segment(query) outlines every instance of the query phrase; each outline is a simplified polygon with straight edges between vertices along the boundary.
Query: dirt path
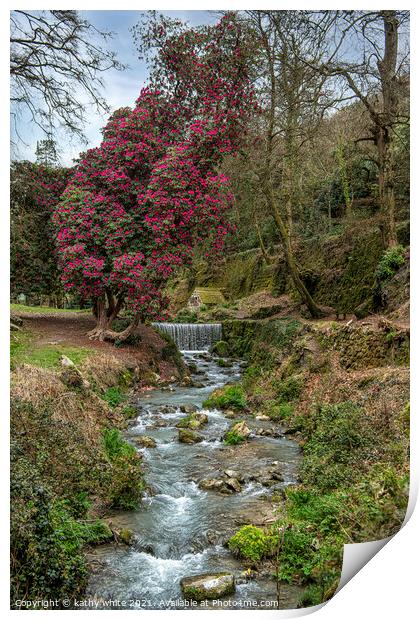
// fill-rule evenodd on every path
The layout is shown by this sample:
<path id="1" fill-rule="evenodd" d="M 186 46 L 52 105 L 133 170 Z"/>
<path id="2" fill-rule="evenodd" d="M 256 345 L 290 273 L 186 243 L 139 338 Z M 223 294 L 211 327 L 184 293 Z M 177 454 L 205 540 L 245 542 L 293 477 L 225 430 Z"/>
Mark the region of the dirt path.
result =
<path id="1" fill-rule="evenodd" d="M 34 346 L 53 345 L 68 345 L 95 350 L 112 355 L 120 359 L 136 361 L 139 365 L 150 365 L 151 360 L 159 360 L 159 374 L 164 378 L 173 375 L 174 370 L 173 365 L 162 360 L 161 352 L 166 344 L 153 328 L 141 324 L 136 333 L 139 337 L 139 343 L 132 345 L 116 346 L 112 343 L 89 339 L 87 333 L 95 326 L 95 318 L 89 314 L 65 312 L 61 313 L 57 312 L 44 314 L 20 312 L 16 313 L 25 321 L 23 327 L 31 332 L 35 337 Z"/>

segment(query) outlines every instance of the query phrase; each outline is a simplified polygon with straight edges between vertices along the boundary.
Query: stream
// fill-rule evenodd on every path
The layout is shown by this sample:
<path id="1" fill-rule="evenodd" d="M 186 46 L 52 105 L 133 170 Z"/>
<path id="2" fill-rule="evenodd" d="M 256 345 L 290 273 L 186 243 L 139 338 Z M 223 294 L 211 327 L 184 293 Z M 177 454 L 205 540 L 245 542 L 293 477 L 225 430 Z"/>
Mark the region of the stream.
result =
<path id="1" fill-rule="evenodd" d="M 156 609 L 184 608 L 179 582 L 181 578 L 204 573 L 228 571 L 235 575 L 236 589 L 234 594 L 223 599 L 231 608 L 240 607 L 244 601 L 253 601 L 258 606 L 267 606 L 267 601 L 277 601 L 276 583 L 267 573 L 247 581 L 242 574 L 246 567 L 232 555 L 224 544 L 243 524 L 263 525 L 273 519 L 271 495 L 296 482 L 300 451 L 296 443 L 279 433 L 279 437 L 252 435 L 250 441 L 236 446 L 224 445 L 222 437 L 233 421 L 217 410 L 205 410 L 209 421 L 199 432 L 204 441 L 192 445 L 179 442 L 176 424 L 187 415 L 181 409 L 195 404 L 200 411 L 203 402 L 214 389 L 239 380 L 242 364 L 234 360 L 229 367 L 220 367 L 207 350 L 182 351 L 186 362 L 197 371 L 192 374 L 193 387 L 172 387 L 159 389 L 142 396 L 138 403 L 139 414 L 126 433 L 129 441 L 137 435 L 146 435 L 155 439 L 157 446 L 153 448 L 137 448 L 142 454 L 146 480 L 151 490 L 146 494 L 138 510 L 126 512 L 114 512 L 110 518 L 114 526 L 130 528 L 136 536 L 132 547 L 114 544 L 102 545 L 94 552 L 100 566 L 91 575 L 87 595 L 100 603 L 98 608 L 106 608 L 107 604 L 100 601 L 119 600 L 119 608 Z M 227 469 L 249 472 L 274 463 L 280 466 L 283 480 L 268 488 L 256 480 L 244 482 L 241 491 L 227 495 L 200 489 L 199 480 L 220 476 Z M 281 585 L 280 608 L 294 608 L 299 591 L 297 587 Z M 257 421 L 253 417 L 240 415 L 254 433 L 274 426 L 272 421 Z"/>

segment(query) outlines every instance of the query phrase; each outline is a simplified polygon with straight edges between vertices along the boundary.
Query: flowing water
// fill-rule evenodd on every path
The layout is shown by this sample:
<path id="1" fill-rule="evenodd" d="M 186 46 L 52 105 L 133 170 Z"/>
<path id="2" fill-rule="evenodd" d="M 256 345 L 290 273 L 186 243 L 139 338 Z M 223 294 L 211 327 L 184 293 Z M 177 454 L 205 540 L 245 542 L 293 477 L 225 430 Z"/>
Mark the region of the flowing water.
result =
<path id="1" fill-rule="evenodd" d="M 198 351 L 207 350 L 216 342 L 221 340 L 222 332 L 222 325 L 219 323 L 198 324 L 166 323 L 163 322 L 159 323 L 153 323 L 153 326 L 170 335 L 181 351 Z"/>
<path id="2" fill-rule="evenodd" d="M 272 517 L 270 494 L 295 481 L 300 448 L 285 436 L 279 438 L 256 436 L 243 445 L 232 447 L 223 444 L 222 435 L 233 422 L 217 410 L 206 411 L 210 422 L 199 430 L 204 439 L 201 443 L 189 445 L 178 442 L 177 422 L 186 415 L 180 411 L 183 405 L 194 404 L 200 408 L 210 392 L 226 383 L 240 380 L 240 363 L 234 363 L 228 368 L 220 368 L 207 352 L 183 351 L 186 362 L 196 364 L 197 374 L 193 376 L 200 386 L 157 390 L 139 401 L 139 415 L 128 431 L 127 438 L 143 434 L 153 437 L 158 444 L 155 448 L 141 449 L 147 482 L 151 489 L 137 511 L 113 513 L 111 519 L 115 526 L 131 528 L 135 534 L 135 545 L 129 548 L 118 545 L 104 545 L 96 550 L 102 566 L 91 577 L 87 594 L 97 600 L 119 600 L 122 608 L 165 609 L 184 606 L 179 584 L 182 577 L 209 572 L 230 571 L 237 577 L 236 593 L 224 600 L 224 605 L 241 606 L 246 601 L 256 601 L 263 606 L 277 600 L 276 583 L 266 576 L 247 581 L 239 577 L 245 567 L 234 558 L 223 544 L 241 526 L 248 523 L 263 524 L 267 518 Z M 226 468 L 250 472 L 274 461 L 281 463 L 284 481 L 269 489 L 256 482 L 246 483 L 241 492 L 227 495 L 201 490 L 197 484 L 201 479 L 220 476 Z M 281 608 L 293 607 L 296 602 L 296 588 L 285 586 L 280 591 Z M 247 425 L 254 430 L 266 424 L 247 417 Z M 177 340 L 181 349 L 186 340 Z"/>

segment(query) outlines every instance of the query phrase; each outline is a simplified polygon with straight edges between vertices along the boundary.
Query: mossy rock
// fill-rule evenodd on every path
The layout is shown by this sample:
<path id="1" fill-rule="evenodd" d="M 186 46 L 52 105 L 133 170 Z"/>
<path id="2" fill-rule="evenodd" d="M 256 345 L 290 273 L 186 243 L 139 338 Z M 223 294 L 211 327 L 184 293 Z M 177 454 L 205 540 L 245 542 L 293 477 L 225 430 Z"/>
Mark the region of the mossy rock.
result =
<path id="1" fill-rule="evenodd" d="M 135 436 L 133 439 L 137 445 L 147 448 L 152 448 L 156 447 L 157 444 L 155 439 L 149 436 L 143 435 L 139 435 L 141 436 Z"/>
<path id="2" fill-rule="evenodd" d="M 128 546 L 132 544 L 134 539 L 134 533 L 131 529 L 127 528 L 123 528 L 117 532 L 118 540 L 122 543 Z"/>
<path id="3" fill-rule="evenodd" d="M 241 443 L 245 441 L 250 437 L 251 431 L 247 426 L 245 421 L 239 421 L 232 426 L 224 435 L 224 442 L 229 445 L 235 445 Z"/>
<path id="4" fill-rule="evenodd" d="M 192 430 L 197 429 L 202 427 L 208 423 L 208 417 L 206 414 L 199 412 L 193 412 L 193 413 L 179 421 L 176 425 L 177 428 L 186 428 Z"/>
<path id="5" fill-rule="evenodd" d="M 376 331 L 369 328 L 365 329 L 355 326 L 354 328 L 334 330 L 327 338 L 327 346 L 334 347 L 340 353 L 340 363 L 343 368 L 354 370 L 387 366 L 391 364 L 399 366 L 406 366 L 409 362 L 409 335 L 403 332 L 394 332 Z"/>
<path id="6" fill-rule="evenodd" d="M 200 435 L 194 431 L 187 428 L 181 428 L 183 429 L 179 429 L 178 436 L 179 442 L 189 444 L 193 444 L 201 442 L 203 439 L 201 435 Z"/>
<path id="7" fill-rule="evenodd" d="M 220 357 L 227 357 L 229 354 L 229 346 L 227 342 L 222 340 L 217 342 L 213 345 L 211 349 L 211 353 L 216 355 Z"/>
<path id="8" fill-rule="evenodd" d="M 235 593 L 235 580 L 233 574 L 226 572 L 220 573 L 208 573 L 184 578 L 180 580 L 180 584 L 183 596 L 187 599 L 196 601 L 213 600 Z"/>

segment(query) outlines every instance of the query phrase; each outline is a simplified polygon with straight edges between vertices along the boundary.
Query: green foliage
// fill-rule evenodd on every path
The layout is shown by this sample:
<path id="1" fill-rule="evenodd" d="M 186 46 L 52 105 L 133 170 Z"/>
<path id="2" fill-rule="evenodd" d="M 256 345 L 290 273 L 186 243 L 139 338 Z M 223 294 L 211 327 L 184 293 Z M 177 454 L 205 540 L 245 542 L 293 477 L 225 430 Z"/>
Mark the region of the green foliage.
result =
<path id="1" fill-rule="evenodd" d="M 129 405 L 125 405 L 122 409 L 121 412 L 125 419 L 129 420 L 137 416 L 138 412 L 138 409 L 133 405 L 127 404 Z"/>
<path id="2" fill-rule="evenodd" d="M 302 390 L 302 377 L 298 376 L 292 376 L 280 381 L 278 380 L 273 380 L 272 385 L 276 392 L 279 403 L 286 403 L 290 401 L 294 401 L 298 399 Z"/>
<path id="3" fill-rule="evenodd" d="M 371 428 L 365 423 L 363 411 L 352 402 L 344 402 L 337 405 L 326 405 L 318 409 L 309 422 L 313 426 L 310 432 L 309 439 L 304 448 L 305 456 L 302 471 L 304 481 L 311 485 L 316 485 L 319 489 L 326 490 L 335 488 L 343 484 L 351 482 L 358 474 L 357 464 L 367 457 L 371 449 L 373 437 Z"/>
<path id="4" fill-rule="evenodd" d="M 318 604 L 332 596 L 339 582 L 344 544 L 383 538 L 396 532 L 403 521 L 408 499 L 408 473 L 405 468 L 407 456 L 395 449 L 393 438 L 389 436 L 383 428 L 381 432 L 373 432 L 372 420 L 367 420 L 364 411 L 354 403 L 348 401 L 333 405 L 325 405 L 314 409 L 310 415 L 302 418 L 300 427 L 307 440 L 304 446 L 304 456 L 301 471 L 303 485 L 288 489 L 283 510 L 278 522 L 274 527 L 284 532 L 280 547 L 278 574 L 279 579 L 289 582 L 297 582 L 308 586 L 302 597 L 300 605 Z M 405 413 L 397 418 L 402 425 L 400 432 L 409 433 L 405 423 Z M 401 449 L 401 439 L 398 444 Z"/>
<path id="5" fill-rule="evenodd" d="M 230 550 L 242 558 L 254 564 L 258 563 L 265 557 L 272 555 L 275 549 L 275 537 L 271 535 L 267 535 L 261 528 L 252 525 L 248 525 L 243 527 L 229 540 L 228 545 Z"/>
<path id="6" fill-rule="evenodd" d="M 169 334 L 165 332 L 158 329 L 159 334 L 161 338 L 165 341 L 165 345 L 161 351 L 161 356 L 163 360 L 169 361 L 173 363 L 177 369 L 180 377 L 184 377 L 186 373 L 186 369 L 184 361 L 182 355 L 179 350 L 175 342 Z"/>
<path id="7" fill-rule="evenodd" d="M 85 519 L 90 506 L 89 495 L 100 494 L 107 481 L 105 454 L 100 450 L 92 450 L 91 444 L 71 422 L 62 422 L 55 419 L 49 406 L 36 407 L 13 400 L 11 416 L 11 510 L 12 604 L 15 599 L 64 598 L 82 595 L 86 584 L 87 568 L 83 550 L 84 544 L 95 544 L 107 538 L 106 526 L 97 521 L 90 522 Z"/>
<path id="8" fill-rule="evenodd" d="M 12 571 L 11 588 L 12 608 L 16 599 L 55 598 L 59 599 L 82 595 L 86 584 L 88 572 L 82 549 L 84 541 L 80 536 L 80 527 L 63 505 L 55 503 L 50 491 L 41 486 L 35 486 L 31 489 L 27 488 L 28 494 L 19 496 L 20 509 L 24 507 L 23 498 L 28 502 L 27 507 L 20 515 L 16 515 L 16 506 L 12 517 L 11 536 Z"/>
<path id="9" fill-rule="evenodd" d="M 251 389 L 254 384 L 263 373 L 263 369 L 257 364 L 252 364 L 246 368 L 242 376 L 242 384 L 245 390 Z"/>
<path id="10" fill-rule="evenodd" d="M 198 322 L 198 319 L 197 312 L 188 308 L 182 308 L 177 314 L 174 319 L 174 322 L 179 323 L 194 323 Z"/>
<path id="11" fill-rule="evenodd" d="M 69 313 L 88 314 L 92 313 L 90 309 L 81 309 L 59 308 L 52 307 L 46 306 L 28 306 L 21 304 L 17 304 L 11 303 L 10 308 L 11 312 L 17 314 L 23 313 L 38 314 L 63 314 Z"/>
<path id="12" fill-rule="evenodd" d="M 314 536 L 304 528 L 294 527 L 287 529 L 284 533 L 279 561 L 279 570 L 278 575 L 279 579 L 290 583 L 298 576 L 303 580 L 307 579 L 310 575 L 314 566 L 316 556 L 314 547 L 313 546 Z"/>
<path id="13" fill-rule="evenodd" d="M 122 388 L 118 386 L 114 386 L 109 388 L 108 388 L 102 396 L 102 399 L 106 401 L 111 408 L 115 408 L 120 404 L 127 400 L 127 396 L 124 392 Z"/>
<path id="14" fill-rule="evenodd" d="M 376 275 L 377 279 L 382 282 L 391 278 L 405 262 L 405 250 L 400 244 L 387 250 L 382 256 L 377 266 Z"/>
<path id="15" fill-rule="evenodd" d="M 245 438 L 234 430 L 230 430 L 226 432 L 224 439 L 224 443 L 227 445 L 236 445 L 245 441 Z"/>
<path id="16" fill-rule="evenodd" d="M 215 390 L 203 403 L 203 407 L 207 408 L 226 409 L 232 408 L 235 409 L 244 409 L 247 403 L 244 390 L 241 385 L 228 385 L 223 388 Z"/>
<path id="17" fill-rule="evenodd" d="M 316 585 L 310 585 L 305 589 L 298 602 L 298 608 L 315 606 L 321 604 L 324 600 L 324 591 L 322 586 Z"/>
<path id="18" fill-rule="evenodd" d="M 120 431 L 115 428 L 103 430 L 103 438 L 105 450 L 108 457 L 111 461 L 115 461 L 119 456 L 131 456 L 137 453 L 133 446 L 123 439 Z"/>
<path id="19" fill-rule="evenodd" d="M 303 326 L 300 322 L 294 319 L 285 318 L 264 322 L 260 322 L 249 320 L 228 320 L 224 321 L 223 328 L 224 337 L 229 347 L 230 354 L 239 357 L 244 358 L 263 369 L 267 369 L 271 368 L 277 364 L 276 356 L 279 350 L 287 348 L 293 341 Z"/>
<path id="20" fill-rule="evenodd" d="M 141 466 L 141 458 L 133 446 L 124 440 L 118 429 L 105 429 L 103 432 L 103 438 L 105 450 L 112 466 L 109 473 L 109 492 L 108 496 L 112 506 L 118 508 L 125 510 L 133 509 L 137 507 L 141 497 L 141 493 L 144 487 L 144 483 Z"/>
<path id="21" fill-rule="evenodd" d="M 229 347 L 228 343 L 222 340 L 220 340 L 213 345 L 211 349 L 211 353 L 222 357 L 227 357 L 229 354 Z"/>
<path id="22" fill-rule="evenodd" d="M 39 303 L 43 296 L 55 297 L 62 301 L 64 296 L 59 271 L 51 219 L 52 210 L 66 186 L 71 170 L 36 164 L 26 161 L 16 161 L 11 164 L 10 185 L 11 234 L 11 292 L 14 297 L 23 293 L 33 302 Z"/>
<path id="23" fill-rule="evenodd" d="M 268 411 L 269 417 L 274 420 L 278 419 L 283 420 L 291 418 L 294 410 L 293 406 L 289 403 L 280 403 Z"/>

